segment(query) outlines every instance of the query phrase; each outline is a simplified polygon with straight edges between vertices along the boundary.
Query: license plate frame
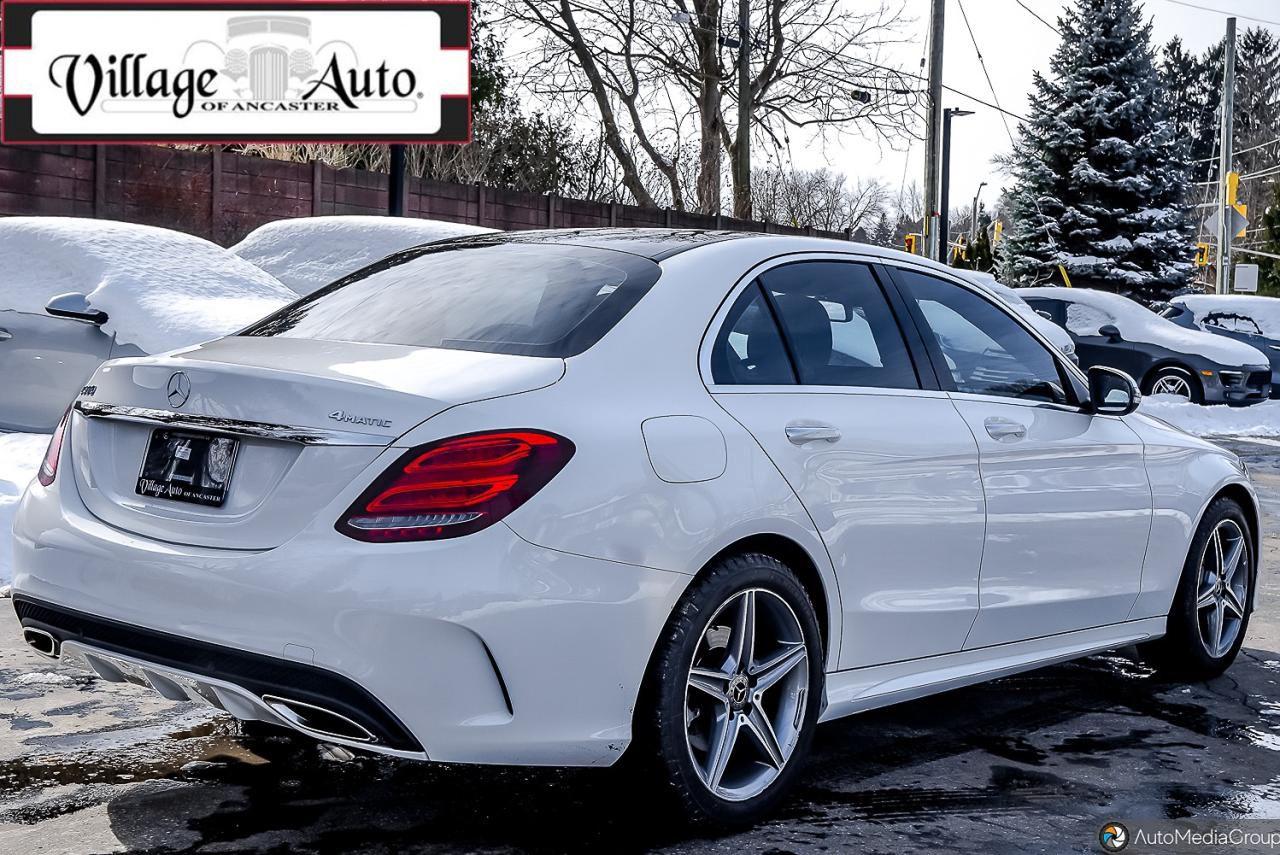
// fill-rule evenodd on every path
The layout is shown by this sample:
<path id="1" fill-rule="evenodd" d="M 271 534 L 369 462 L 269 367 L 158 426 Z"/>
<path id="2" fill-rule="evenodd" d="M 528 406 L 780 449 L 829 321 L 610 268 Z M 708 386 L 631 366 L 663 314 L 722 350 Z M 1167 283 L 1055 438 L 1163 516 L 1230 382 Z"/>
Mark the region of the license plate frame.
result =
<path id="1" fill-rule="evenodd" d="M 162 499 L 207 507 L 220 508 L 225 504 L 238 457 L 240 443 L 238 439 L 218 434 L 183 429 L 155 428 L 149 437 L 135 488 L 136 494 L 149 498 Z"/>

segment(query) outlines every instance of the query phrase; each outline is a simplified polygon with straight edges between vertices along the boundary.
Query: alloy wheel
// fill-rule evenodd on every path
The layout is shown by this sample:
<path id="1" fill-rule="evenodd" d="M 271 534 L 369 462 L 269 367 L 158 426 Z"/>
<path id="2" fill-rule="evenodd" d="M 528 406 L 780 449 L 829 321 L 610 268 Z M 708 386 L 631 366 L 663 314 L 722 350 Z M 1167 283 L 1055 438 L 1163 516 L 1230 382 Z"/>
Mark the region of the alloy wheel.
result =
<path id="1" fill-rule="evenodd" d="M 1207 543 L 1200 562 L 1197 587 L 1196 612 L 1200 638 L 1206 652 L 1213 658 L 1220 658 L 1230 651 L 1238 636 L 1244 619 L 1248 593 L 1250 565 L 1248 541 L 1239 524 L 1231 519 L 1223 519 L 1215 528 Z"/>
<path id="2" fill-rule="evenodd" d="M 1191 385 L 1187 379 L 1179 375 L 1173 374 L 1168 374 L 1157 378 L 1152 387 L 1152 394 L 1167 394 L 1192 399 Z"/>
<path id="3" fill-rule="evenodd" d="M 688 676 L 685 694 L 686 745 L 700 780 L 714 796 L 731 801 L 744 801 L 763 793 L 781 774 L 800 740 L 809 690 L 809 654 L 802 628 L 792 608 L 778 595 L 764 588 L 752 588 L 736 593 L 715 612 L 703 630 Z"/>

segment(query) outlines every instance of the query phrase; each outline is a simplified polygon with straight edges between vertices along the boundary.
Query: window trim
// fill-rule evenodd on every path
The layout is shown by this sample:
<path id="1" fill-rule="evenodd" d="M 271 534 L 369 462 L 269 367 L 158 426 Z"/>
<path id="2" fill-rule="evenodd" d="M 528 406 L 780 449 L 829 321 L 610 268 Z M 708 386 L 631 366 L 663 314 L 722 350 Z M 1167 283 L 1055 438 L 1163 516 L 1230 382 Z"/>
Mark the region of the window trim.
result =
<path id="1" fill-rule="evenodd" d="M 711 394 L 814 394 L 917 395 L 934 398 L 947 396 L 939 384 L 918 333 L 907 319 L 908 307 L 883 269 L 884 258 L 859 253 L 823 252 L 808 251 L 788 253 L 766 259 L 752 266 L 734 284 L 707 325 L 698 357 L 700 377 Z M 773 269 L 803 262 L 823 262 L 859 264 L 867 268 L 885 300 L 906 348 L 919 388 L 802 384 L 789 334 L 779 320 L 772 296 L 759 280 L 762 275 Z M 784 343 L 795 384 L 780 385 L 715 383 L 711 356 L 723 326 L 744 292 L 753 286 L 763 294 Z"/>
<path id="2" fill-rule="evenodd" d="M 1001 403 L 1079 413 L 1088 412 L 1082 400 L 1087 396 L 1088 378 L 1079 367 L 1070 363 L 1044 335 L 1001 300 L 974 283 L 929 267 L 886 261 L 884 266 L 892 285 L 905 305 L 943 390 L 950 396 L 963 400 Z M 945 361 L 937 347 L 932 331 L 918 306 L 911 297 L 905 285 L 896 274 L 899 269 L 935 278 L 966 290 L 996 307 L 1032 336 L 1049 354 L 1060 374 L 1072 403 L 1062 404 L 1054 402 L 968 392 L 948 388 L 940 381 L 946 376 Z"/>

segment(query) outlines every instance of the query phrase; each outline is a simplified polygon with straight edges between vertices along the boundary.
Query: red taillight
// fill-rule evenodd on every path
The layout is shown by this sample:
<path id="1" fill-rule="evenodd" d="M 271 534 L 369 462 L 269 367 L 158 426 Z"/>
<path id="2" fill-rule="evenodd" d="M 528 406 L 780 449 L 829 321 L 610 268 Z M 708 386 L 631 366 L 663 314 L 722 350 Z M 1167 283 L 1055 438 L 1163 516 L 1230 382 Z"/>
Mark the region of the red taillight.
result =
<path id="1" fill-rule="evenodd" d="M 506 430 L 483 432 L 445 439 L 413 449 L 401 458 L 358 499 L 337 524 L 337 529 L 351 538 L 373 542 L 390 542 L 441 539 L 469 534 L 497 522 L 530 498 L 561 470 L 574 453 L 574 444 L 561 436 L 534 430 Z"/>
<path id="2" fill-rule="evenodd" d="M 37 478 L 40 484 L 47 487 L 53 483 L 56 477 L 60 456 L 60 452 L 66 430 L 71 414 L 70 407 L 61 419 L 52 435 L 43 460 L 37 474 Z"/>

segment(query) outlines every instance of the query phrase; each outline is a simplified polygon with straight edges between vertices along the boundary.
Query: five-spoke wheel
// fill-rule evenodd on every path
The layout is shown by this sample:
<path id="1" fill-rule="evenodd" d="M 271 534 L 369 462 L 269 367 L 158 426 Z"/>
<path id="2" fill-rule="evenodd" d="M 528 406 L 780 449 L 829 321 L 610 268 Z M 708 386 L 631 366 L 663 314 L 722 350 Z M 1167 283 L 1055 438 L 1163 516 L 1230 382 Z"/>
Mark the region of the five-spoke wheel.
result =
<path id="1" fill-rule="evenodd" d="M 705 570 L 683 595 L 659 643 L 641 701 L 650 716 L 637 716 L 636 746 L 627 753 L 650 770 L 691 820 L 725 826 L 751 822 L 778 802 L 794 779 L 809 749 L 823 692 L 823 646 L 816 611 L 803 584 L 792 570 L 773 556 L 753 553 L 722 558 Z"/>
<path id="2" fill-rule="evenodd" d="M 1201 641 L 1207 653 L 1215 658 L 1225 655 L 1235 643 L 1245 618 L 1250 566 L 1248 541 L 1241 527 L 1235 520 L 1228 518 L 1217 523 L 1202 553 L 1196 599 L 1197 623 Z"/>
<path id="3" fill-rule="evenodd" d="M 703 631 L 688 675 L 686 695 L 686 743 L 702 782 L 716 796 L 737 802 L 760 794 L 778 777 L 791 757 L 798 742 L 808 696 L 808 651 L 800 624 L 786 600 L 766 588 L 750 588 L 734 595 L 713 614 Z"/>

